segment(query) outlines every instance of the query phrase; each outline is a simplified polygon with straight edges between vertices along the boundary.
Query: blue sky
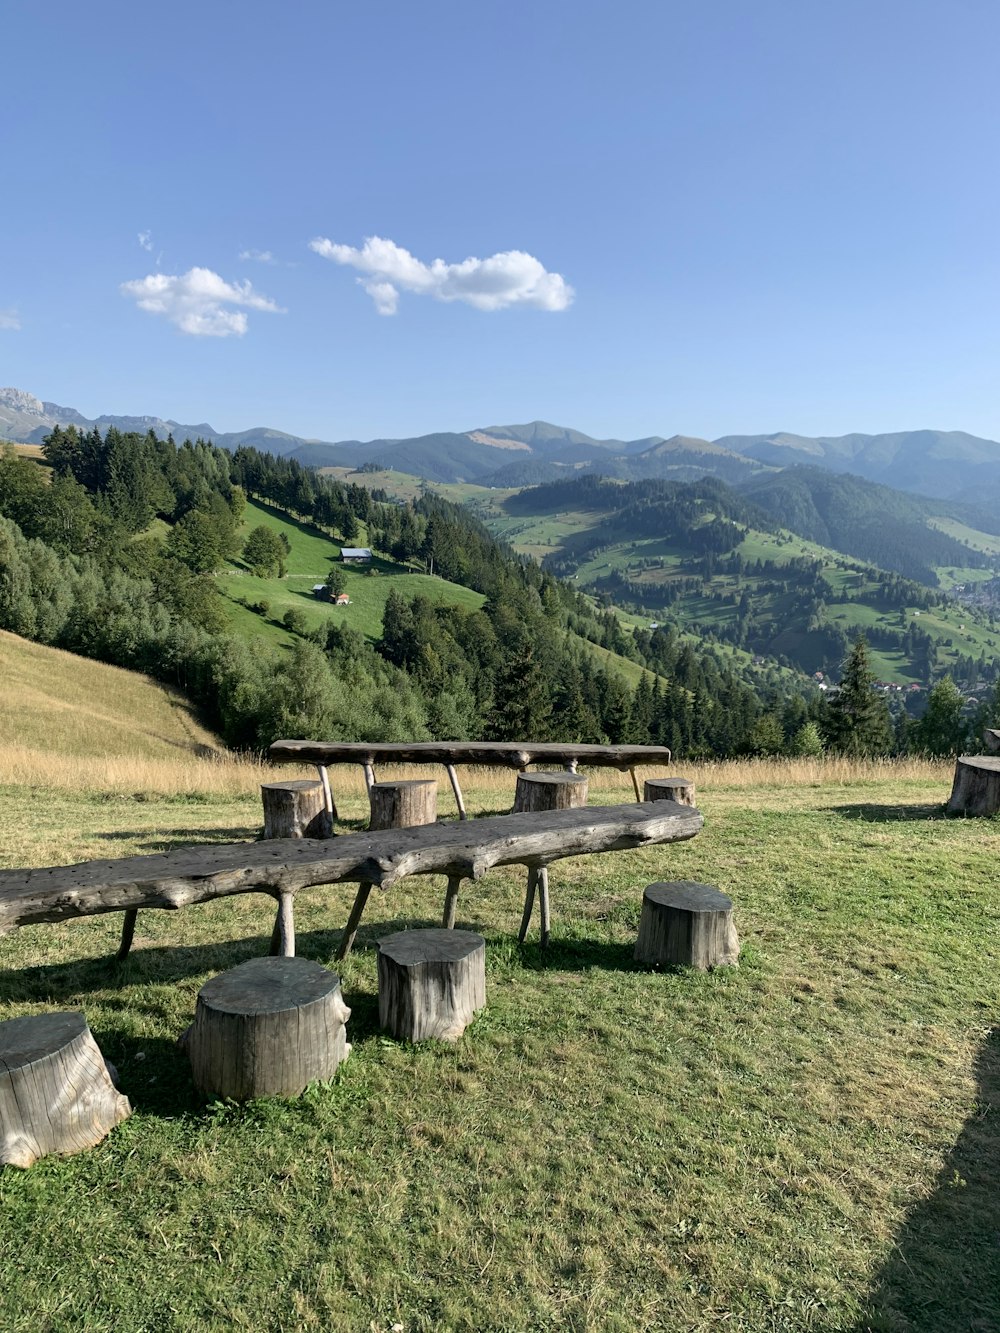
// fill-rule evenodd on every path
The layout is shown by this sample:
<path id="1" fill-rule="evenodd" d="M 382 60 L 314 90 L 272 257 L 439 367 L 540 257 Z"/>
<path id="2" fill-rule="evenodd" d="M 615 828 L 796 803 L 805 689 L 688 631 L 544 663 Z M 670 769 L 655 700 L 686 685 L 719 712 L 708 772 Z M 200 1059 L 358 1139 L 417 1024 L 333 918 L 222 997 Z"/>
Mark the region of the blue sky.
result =
<path id="1" fill-rule="evenodd" d="M 174 3 L 170 6 L 16 0 L 4 11 L 4 109 L 0 123 L 0 381 L 92 414 L 149 412 L 232 431 L 262 424 L 320 439 L 396 436 L 545 418 L 601 436 L 962 429 L 1000 439 L 1000 175 L 996 71 L 1000 10 L 991 0 L 702 0 L 376 3 Z"/>

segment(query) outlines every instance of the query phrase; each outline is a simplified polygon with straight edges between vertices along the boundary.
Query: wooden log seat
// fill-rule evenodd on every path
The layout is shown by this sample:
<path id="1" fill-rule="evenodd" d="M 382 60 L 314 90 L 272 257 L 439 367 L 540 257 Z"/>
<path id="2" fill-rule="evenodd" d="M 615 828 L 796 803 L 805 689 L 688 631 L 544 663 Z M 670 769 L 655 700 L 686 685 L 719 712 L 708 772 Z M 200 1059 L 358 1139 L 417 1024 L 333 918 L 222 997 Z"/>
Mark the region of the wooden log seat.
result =
<path id="1" fill-rule="evenodd" d="M 370 826 L 371 830 L 412 827 L 434 823 L 437 817 L 437 782 L 432 779 L 398 781 L 373 783 L 369 791 L 371 814 Z"/>
<path id="2" fill-rule="evenodd" d="M 311 1081 L 330 1079 L 351 1050 L 346 1038 L 346 1024 L 351 1012 L 343 1000 L 339 975 L 304 958 L 269 957 L 250 960 L 209 980 L 199 991 L 194 1022 L 179 1040 L 189 1056 L 195 1086 L 206 1095 L 242 1101 L 265 1096 L 297 1097 Z"/>
<path id="3" fill-rule="evenodd" d="M 106 1063 L 82 1012 L 55 1012 L 16 1018 L 0 1023 L 0 1164 L 26 1168 L 47 1154 L 73 1154 L 89 1149 L 104 1139 L 114 1126 L 131 1114 L 130 1101 L 116 1090 L 114 1069 Z"/>
<path id="4" fill-rule="evenodd" d="M 644 892 L 638 936 L 634 956 L 636 961 L 652 965 L 687 965 L 703 970 L 737 965 L 739 944 L 734 925 L 732 900 L 713 886 L 686 881 L 653 883 Z"/>
<path id="5" fill-rule="evenodd" d="M 689 779 L 682 777 L 667 777 L 661 778 L 646 779 L 644 783 L 644 801 L 670 800 L 689 806 L 695 806 L 695 784 Z"/>
<path id="6" fill-rule="evenodd" d="M 948 815 L 990 816 L 1000 811 L 1000 756 L 962 756 L 957 758 L 952 792 L 947 805 Z"/>
<path id="7" fill-rule="evenodd" d="M 983 732 L 983 740 L 987 750 L 991 754 L 997 754 L 1000 750 L 1000 729 L 994 728 L 985 728 Z"/>
<path id="8" fill-rule="evenodd" d="M 392 934 L 377 941 L 379 1014 L 380 1025 L 399 1040 L 414 1042 L 430 1039 L 458 1041 L 476 1012 L 486 1004 L 485 959 L 485 939 L 472 931 L 448 929 L 411 929 Z"/>
<path id="9" fill-rule="evenodd" d="M 346 835 L 329 840 L 287 839 L 180 849 L 159 854 L 38 869 L 0 871 L 0 936 L 24 925 L 113 912 L 133 913 L 142 908 L 175 909 L 221 897 L 259 892 L 278 900 L 282 956 L 294 955 L 293 903 L 296 893 L 318 885 L 367 882 L 386 890 L 408 875 L 446 875 L 451 881 L 480 880 L 493 866 L 518 865 L 544 867 L 561 858 L 671 843 L 695 837 L 704 823 L 699 811 L 665 801 L 504 816 Z"/>
<path id="10" fill-rule="evenodd" d="M 589 786 L 586 776 L 573 772 L 565 771 L 520 773 L 517 778 L 513 813 L 580 808 L 586 806 Z"/>
<path id="11" fill-rule="evenodd" d="M 264 814 L 264 838 L 327 838 L 333 835 L 333 813 L 328 809 L 323 784 L 319 779 L 286 781 L 262 784 L 261 789 Z"/>

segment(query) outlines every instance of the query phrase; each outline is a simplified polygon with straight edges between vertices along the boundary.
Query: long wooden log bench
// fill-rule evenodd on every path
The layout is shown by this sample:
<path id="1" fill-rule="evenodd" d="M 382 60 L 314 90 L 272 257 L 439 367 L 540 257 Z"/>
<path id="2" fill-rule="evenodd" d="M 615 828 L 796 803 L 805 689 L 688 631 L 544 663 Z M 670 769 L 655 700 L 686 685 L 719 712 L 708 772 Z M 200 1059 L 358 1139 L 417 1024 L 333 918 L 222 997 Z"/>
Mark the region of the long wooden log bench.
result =
<path id="1" fill-rule="evenodd" d="M 637 803 L 642 801 L 635 770 L 640 767 L 671 764 L 671 750 L 666 746 L 573 744 L 516 742 L 336 743 L 285 739 L 274 742 L 269 748 L 269 758 L 276 763 L 312 764 L 316 766 L 326 794 L 328 812 L 335 812 L 327 769 L 333 765 L 354 764 L 362 766 L 369 792 L 375 781 L 375 764 L 429 764 L 445 766 L 450 780 L 460 818 L 466 819 L 464 800 L 456 771 L 457 765 L 506 768 L 522 772 L 533 764 L 562 767 L 574 773 L 580 764 L 591 767 L 608 767 L 630 772 Z"/>
<path id="2" fill-rule="evenodd" d="M 519 864 L 536 871 L 561 858 L 671 843 L 695 837 L 704 822 L 698 810 L 668 801 L 492 817 L 345 835 L 329 839 L 275 839 L 251 843 L 192 847 L 149 856 L 85 862 L 72 866 L 0 871 L 0 936 L 24 925 L 116 912 L 126 913 L 118 959 L 128 956 L 138 910 L 149 908 L 171 910 L 217 898 L 259 892 L 277 899 L 278 909 L 271 951 L 293 957 L 295 950 L 293 906 L 296 893 L 314 886 L 352 882 L 360 885 L 338 956 L 348 953 L 372 885 L 387 890 L 408 875 L 442 874 L 449 878 L 445 912 L 454 923 L 454 903 L 461 880 L 479 880 L 491 867 Z"/>

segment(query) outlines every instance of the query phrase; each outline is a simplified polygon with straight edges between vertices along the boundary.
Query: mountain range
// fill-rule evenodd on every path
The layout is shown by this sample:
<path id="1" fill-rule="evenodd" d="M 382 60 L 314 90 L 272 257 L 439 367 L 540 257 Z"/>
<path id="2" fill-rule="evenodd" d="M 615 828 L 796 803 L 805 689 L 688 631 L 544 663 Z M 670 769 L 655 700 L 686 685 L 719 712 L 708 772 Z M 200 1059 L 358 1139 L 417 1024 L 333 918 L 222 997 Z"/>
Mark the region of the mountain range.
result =
<path id="1" fill-rule="evenodd" d="M 918 430 L 889 433 L 810 437 L 782 432 L 765 435 L 729 435 L 714 441 L 688 436 L 651 436 L 633 440 L 597 439 L 577 430 L 540 421 L 511 425 L 498 425 L 398 439 L 324 441 L 308 439 L 263 426 L 222 434 L 206 423 L 186 424 L 156 416 L 103 415 L 90 420 L 77 411 L 14 388 L 0 389 L 0 438 L 29 443 L 39 443 L 56 425 L 172 434 L 176 440 L 200 438 L 231 450 L 243 445 L 295 459 L 307 466 L 356 468 L 369 463 L 444 483 L 472 481 L 493 486 L 521 486 L 556 480 L 586 470 L 625 480 L 664 478 L 685 481 L 711 474 L 735 485 L 796 465 L 811 465 L 931 497 L 990 504 L 1000 499 L 1000 443 L 959 431 Z"/>

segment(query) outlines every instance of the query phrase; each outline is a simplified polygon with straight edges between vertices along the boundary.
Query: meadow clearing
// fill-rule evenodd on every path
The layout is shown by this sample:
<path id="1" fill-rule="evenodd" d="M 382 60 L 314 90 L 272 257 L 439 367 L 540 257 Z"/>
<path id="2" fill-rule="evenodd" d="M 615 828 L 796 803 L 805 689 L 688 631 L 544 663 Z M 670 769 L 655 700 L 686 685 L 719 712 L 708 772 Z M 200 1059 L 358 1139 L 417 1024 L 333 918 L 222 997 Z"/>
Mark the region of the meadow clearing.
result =
<path id="1" fill-rule="evenodd" d="M 266 951 L 274 906 L 257 895 L 140 916 L 134 950 L 122 968 L 110 962 L 121 921 L 114 915 L 21 930 L 0 940 L 0 1017 L 82 1008 L 135 1111 L 94 1151 L 0 1174 L 0 1326 L 5 1330 L 402 1329 L 935 1330 L 1000 1329 L 1000 1080 L 997 823 L 943 818 L 951 765 L 804 761 L 679 766 L 696 781 L 706 829 L 688 844 L 558 863 L 552 872 L 553 940 L 548 952 L 515 943 L 524 887 L 519 871 L 497 871 L 462 889 L 457 922 L 486 936 L 488 1004 L 457 1045 L 404 1046 L 378 1033 L 374 940 L 393 929 L 438 921 L 445 883 L 415 878 L 371 900 L 354 954 L 340 966 L 354 1051 L 335 1079 L 294 1101 L 207 1105 L 195 1093 L 176 1039 L 192 1017 L 197 990 L 212 974 Z M 88 728 L 39 729 L 24 706 L 21 743 L 0 743 L 0 865 L 40 865 L 255 837 L 261 822 L 258 785 L 268 770 L 191 745 L 148 757 L 97 749 Z M 739 969 L 711 974 L 641 972 L 631 961 L 643 886 L 664 877 L 714 882 L 733 897 L 743 950 Z M 300 954 L 331 965 L 354 890 L 348 885 L 306 892 L 296 908 Z M 508 808 L 514 775 L 466 773 L 462 781 L 472 812 Z M 334 770 L 335 791 L 348 827 L 361 827 L 366 805 L 360 772 Z M 629 800 L 628 775 L 592 773 L 592 802 Z M 440 782 L 439 815 L 453 817 L 450 793 Z"/>

